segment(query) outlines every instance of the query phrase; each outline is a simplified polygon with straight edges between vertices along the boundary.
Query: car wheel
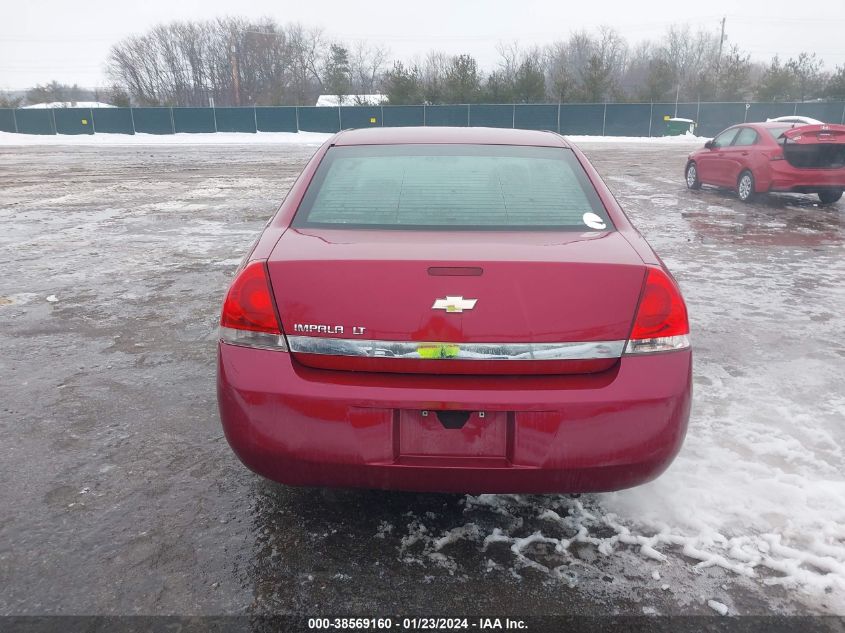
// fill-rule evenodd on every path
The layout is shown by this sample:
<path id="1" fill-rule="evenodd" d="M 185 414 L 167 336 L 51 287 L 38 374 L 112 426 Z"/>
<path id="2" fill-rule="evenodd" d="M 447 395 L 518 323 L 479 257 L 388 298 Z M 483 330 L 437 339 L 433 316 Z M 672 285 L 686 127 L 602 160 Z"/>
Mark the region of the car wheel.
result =
<path id="1" fill-rule="evenodd" d="M 737 191 L 739 199 L 744 202 L 750 202 L 754 196 L 754 179 L 752 173 L 749 171 L 745 171 L 740 175 L 737 186 Z"/>
<path id="2" fill-rule="evenodd" d="M 818 194 L 821 204 L 826 205 L 832 204 L 840 200 L 843 194 L 843 190 L 834 190 L 832 191 L 823 191 Z"/>
<path id="3" fill-rule="evenodd" d="M 687 165 L 686 172 L 686 183 L 688 188 L 695 190 L 700 189 L 701 185 L 697 170 L 697 166 L 695 162 L 691 162 Z"/>

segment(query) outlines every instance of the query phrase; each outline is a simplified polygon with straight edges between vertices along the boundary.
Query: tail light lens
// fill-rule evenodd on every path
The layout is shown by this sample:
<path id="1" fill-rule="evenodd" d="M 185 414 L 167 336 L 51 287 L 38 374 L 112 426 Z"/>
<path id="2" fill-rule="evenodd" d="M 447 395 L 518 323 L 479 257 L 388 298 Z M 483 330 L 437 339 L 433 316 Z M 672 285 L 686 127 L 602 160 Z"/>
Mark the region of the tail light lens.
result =
<path id="1" fill-rule="evenodd" d="M 677 285 L 666 273 L 659 269 L 650 268 L 648 272 L 640 300 L 634 324 L 626 349 L 627 354 L 650 353 L 689 348 L 689 328 L 686 307 Z"/>
<path id="2" fill-rule="evenodd" d="M 224 301 L 220 322 L 220 337 L 223 341 L 238 345 L 287 351 L 287 343 L 281 330 L 265 264 L 263 261 L 253 261 L 241 270 L 232 283 Z"/>

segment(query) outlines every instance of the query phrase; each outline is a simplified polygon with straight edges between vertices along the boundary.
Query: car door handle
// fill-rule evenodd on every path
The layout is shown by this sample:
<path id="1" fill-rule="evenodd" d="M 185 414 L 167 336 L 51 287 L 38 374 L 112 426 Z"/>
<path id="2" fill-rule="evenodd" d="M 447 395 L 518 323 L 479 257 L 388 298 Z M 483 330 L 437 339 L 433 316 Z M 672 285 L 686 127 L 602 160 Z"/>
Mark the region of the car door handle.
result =
<path id="1" fill-rule="evenodd" d="M 750 154 L 749 153 L 748 151 L 744 151 L 740 154 L 742 154 L 742 156 L 746 156 Z"/>

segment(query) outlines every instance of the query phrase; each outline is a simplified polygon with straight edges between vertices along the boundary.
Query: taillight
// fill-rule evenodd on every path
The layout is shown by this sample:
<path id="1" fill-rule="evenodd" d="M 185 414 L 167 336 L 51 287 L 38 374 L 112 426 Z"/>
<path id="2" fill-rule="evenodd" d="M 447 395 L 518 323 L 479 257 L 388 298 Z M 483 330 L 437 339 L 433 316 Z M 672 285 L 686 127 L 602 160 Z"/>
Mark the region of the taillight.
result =
<path id="1" fill-rule="evenodd" d="M 265 263 L 261 261 L 253 261 L 241 270 L 232 283 L 224 301 L 220 322 L 220 337 L 222 341 L 245 346 L 287 350 L 287 344 L 278 320 Z"/>
<path id="2" fill-rule="evenodd" d="M 677 285 L 669 276 L 660 269 L 650 268 L 648 272 L 638 307 L 634 325 L 625 352 L 631 354 L 646 353 L 684 349 L 689 347 L 689 328 L 686 307 Z"/>

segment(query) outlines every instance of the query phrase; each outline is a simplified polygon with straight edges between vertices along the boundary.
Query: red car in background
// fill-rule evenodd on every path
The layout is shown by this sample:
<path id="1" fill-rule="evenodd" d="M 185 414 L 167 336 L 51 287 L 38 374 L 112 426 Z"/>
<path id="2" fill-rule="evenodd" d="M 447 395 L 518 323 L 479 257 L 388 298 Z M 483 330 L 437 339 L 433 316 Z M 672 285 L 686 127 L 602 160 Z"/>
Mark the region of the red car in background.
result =
<path id="1" fill-rule="evenodd" d="M 218 352 L 218 403 L 225 435 L 236 454 L 253 471 L 285 484 L 466 492 L 566 492 L 618 490 L 658 476 L 674 458 L 684 438 L 690 409 L 692 357 L 686 308 L 675 280 L 628 219 L 583 153 L 556 133 L 507 129 L 431 128 L 359 129 L 338 133 L 316 152 L 237 273 L 223 304 Z"/>
<path id="2" fill-rule="evenodd" d="M 832 204 L 840 199 L 845 189 L 845 126 L 829 124 L 806 125 L 772 121 L 764 123 L 749 123 L 732 126 L 705 144 L 704 148 L 689 155 L 685 171 L 687 187 L 697 190 L 703 184 L 735 189 L 741 201 L 750 201 L 756 193 L 781 192 L 816 193 L 822 204 Z"/>

